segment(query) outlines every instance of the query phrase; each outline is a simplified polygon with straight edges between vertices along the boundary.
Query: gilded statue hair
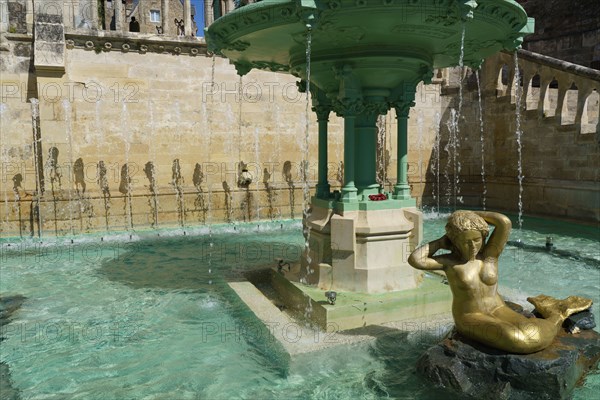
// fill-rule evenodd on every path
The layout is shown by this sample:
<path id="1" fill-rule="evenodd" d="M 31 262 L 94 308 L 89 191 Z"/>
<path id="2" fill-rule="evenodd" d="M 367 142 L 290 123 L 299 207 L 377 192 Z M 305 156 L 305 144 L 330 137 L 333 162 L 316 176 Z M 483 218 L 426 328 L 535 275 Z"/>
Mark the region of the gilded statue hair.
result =
<path id="1" fill-rule="evenodd" d="M 483 218 L 471 211 L 459 210 L 451 214 L 445 227 L 447 236 L 453 241 L 458 233 L 473 230 L 479 231 L 484 239 L 486 238 L 489 233 L 489 226 Z"/>

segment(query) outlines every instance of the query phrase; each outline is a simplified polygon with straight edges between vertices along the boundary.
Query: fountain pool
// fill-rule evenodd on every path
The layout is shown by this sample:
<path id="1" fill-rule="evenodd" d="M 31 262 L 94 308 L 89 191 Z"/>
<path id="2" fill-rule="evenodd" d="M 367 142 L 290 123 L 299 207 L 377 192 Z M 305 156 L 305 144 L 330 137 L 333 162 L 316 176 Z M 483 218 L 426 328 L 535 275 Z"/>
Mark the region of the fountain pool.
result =
<path id="1" fill-rule="evenodd" d="M 428 323 L 429 330 L 406 332 L 390 329 L 373 340 L 344 345 L 343 351 L 330 345 L 317 352 L 288 356 L 225 282 L 243 279 L 244 272 L 274 264 L 273 258 L 282 257 L 294 262 L 301 257 L 304 241 L 298 220 L 268 225 L 261 223 L 259 236 L 254 225 L 237 225 L 235 233 L 230 226 L 213 226 L 210 242 L 205 228 L 189 228 L 185 238 L 162 230 L 160 240 L 155 240 L 157 231 L 136 234 L 130 242 L 129 235 L 108 237 L 77 237 L 74 242 L 36 245 L 32 242 L 2 242 L 0 293 L 21 294 L 28 298 L 9 324 L 3 327 L 0 360 L 10 366 L 13 383 L 27 399 L 274 399 L 282 398 L 313 399 L 450 398 L 447 393 L 437 392 L 413 372 L 416 359 L 443 334 L 446 327 Z M 526 296 L 546 292 L 560 297 L 575 294 L 593 298 L 596 316 L 600 299 L 600 262 L 598 230 L 594 227 L 527 218 L 524 229 L 512 232 L 511 243 L 521 239 L 525 246 L 508 245 L 501 259 L 501 293 L 514 301 L 523 302 Z M 600 388 L 600 373 L 588 375 L 585 385 L 576 390 L 575 399 L 591 398 Z M 426 215 L 424 240 L 431 240 L 443 230 L 445 219 Z M 345 333 L 326 334 L 314 332 L 314 340 L 344 343 Z M 556 251 L 550 254 L 544 250 L 546 236 L 553 236 Z M 288 329 L 288 340 L 296 340 L 296 330 Z"/>

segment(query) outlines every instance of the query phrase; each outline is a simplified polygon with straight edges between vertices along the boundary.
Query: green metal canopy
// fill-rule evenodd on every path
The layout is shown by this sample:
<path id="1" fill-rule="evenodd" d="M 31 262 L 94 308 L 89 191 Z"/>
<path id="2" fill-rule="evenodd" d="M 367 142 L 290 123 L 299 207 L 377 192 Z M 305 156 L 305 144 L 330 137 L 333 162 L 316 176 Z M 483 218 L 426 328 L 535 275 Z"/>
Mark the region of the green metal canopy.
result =
<path id="1" fill-rule="evenodd" d="M 244 6 L 218 19 L 207 30 L 208 50 L 225 55 L 235 64 L 239 73 L 243 75 L 253 68 L 289 72 L 305 80 L 307 31 L 310 26 L 312 39 L 311 62 L 311 81 L 327 94 L 339 89 L 339 74 L 344 65 L 350 65 L 362 88 L 374 88 L 392 91 L 404 83 L 428 80 L 434 69 L 459 64 L 461 38 L 464 25 L 465 30 L 464 51 L 464 65 L 478 66 L 484 58 L 503 49 L 512 50 L 520 45 L 524 35 L 532 32 L 533 24 L 519 4 L 510 0 L 266 0 Z"/>
<path id="2" fill-rule="evenodd" d="M 310 89 L 319 123 L 319 185 L 322 198 L 329 196 L 326 181 L 326 137 L 328 113 L 332 111 L 345 118 L 344 150 L 345 178 L 341 201 L 348 202 L 363 201 L 366 195 L 377 191 L 375 169 L 376 117 L 395 107 L 398 118 L 398 183 L 393 191 L 396 200 L 410 200 L 409 186 L 406 179 L 407 125 L 408 112 L 413 103 L 416 87 L 419 82 L 429 83 L 434 69 L 458 65 L 462 57 L 465 66 L 478 67 L 484 58 L 503 49 L 512 50 L 520 46 L 523 36 L 533 32 L 534 22 L 517 2 L 510 0 L 266 0 L 244 6 L 218 19 L 207 29 L 206 36 L 209 50 L 225 56 L 232 61 L 240 75 L 245 75 L 253 68 L 293 74 L 305 82 L 307 78 L 307 48 L 310 37 Z"/>

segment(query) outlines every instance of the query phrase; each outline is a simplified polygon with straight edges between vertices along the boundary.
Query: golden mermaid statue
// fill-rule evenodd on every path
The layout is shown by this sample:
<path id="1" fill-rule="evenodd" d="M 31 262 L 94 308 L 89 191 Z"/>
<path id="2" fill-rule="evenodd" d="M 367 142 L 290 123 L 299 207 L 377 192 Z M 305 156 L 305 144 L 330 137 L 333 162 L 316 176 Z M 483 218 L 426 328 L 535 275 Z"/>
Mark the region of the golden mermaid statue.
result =
<path id="1" fill-rule="evenodd" d="M 539 351 L 550 345 L 559 331 L 564 320 L 570 315 L 590 308 L 592 300 L 575 296 L 560 300 L 543 295 L 527 299 L 544 318 L 528 318 L 514 311 L 506 305 L 498 293 L 498 260 L 507 242 L 511 228 L 511 221 L 505 216 L 496 212 L 474 211 L 456 211 L 449 218 L 446 228 L 446 235 L 418 248 L 410 255 L 408 262 L 415 268 L 423 270 L 444 270 L 453 295 L 452 312 L 457 331 L 466 337 L 494 348 L 513 353 L 527 354 Z M 485 242 L 490 230 L 488 223 L 495 227 L 491 237 Z M 441 249 L 450 250 L 449 254 L 434 255 Z"/>

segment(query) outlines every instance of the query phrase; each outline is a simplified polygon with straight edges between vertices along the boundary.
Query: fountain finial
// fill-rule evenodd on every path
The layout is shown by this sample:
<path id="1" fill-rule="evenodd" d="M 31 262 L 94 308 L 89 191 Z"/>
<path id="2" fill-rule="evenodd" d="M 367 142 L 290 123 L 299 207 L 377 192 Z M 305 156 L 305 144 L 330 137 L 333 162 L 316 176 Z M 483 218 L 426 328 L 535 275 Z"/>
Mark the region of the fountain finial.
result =
<path id="1" fill-rule="evenodd" d="M 296 0 L 297 14 L 300 19 L 304 22 L 305 26 L 309 31 L 313 29 L 316 25 L 318 18 L 316 14 L 318 7 L 315 0 Z"/>
<path id="2" fill-rule="evenodd" d="M 459 7 L 461 11 L 461 18 L 464 22 L 465 21 L 473 19 L 474 15 L 474 11 L 478 6 L 478 5 L 477 1 L 473 0 L 463 0 L 463 4 L 459 6 Z"/>

